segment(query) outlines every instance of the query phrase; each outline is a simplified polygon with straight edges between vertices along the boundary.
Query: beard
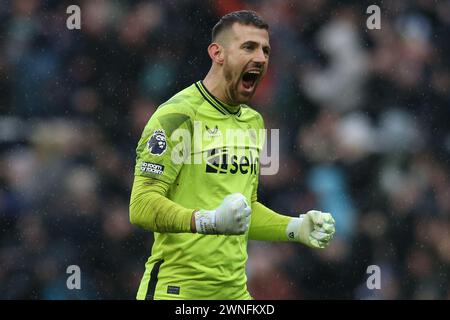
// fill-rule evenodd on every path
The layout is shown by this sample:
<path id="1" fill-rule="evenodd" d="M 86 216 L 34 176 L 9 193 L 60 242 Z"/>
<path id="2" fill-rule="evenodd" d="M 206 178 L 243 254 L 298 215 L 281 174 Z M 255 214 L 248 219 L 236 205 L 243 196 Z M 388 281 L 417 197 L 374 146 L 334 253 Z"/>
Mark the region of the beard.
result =
<path id="1" fill-rule="evenodd" d="M 232 105 L 236 105 L 248 102 L 253 96 L 256 89 L 256 85 L 254 89 L 251 93 L 240 94 L 239 90 L 239 86 L 243 75 L 243 69 L 239 72 L 233 71 L 237 68 L 231 68 L 228 64 L 224 64 L 223 69 L 224 76 L 225 80 L 225 90 L 226 94 L 230 101 L 227 102 Z"/>
<path id="2" fill-rule="evenodd" d="M 240 79 L 239 75 L 233 73 L 232 68 L 229 67 L 225 65 L 224 66 L 225 89 L 225 91 L 227 95 L 231 101 L 228 101 L 232 104 L 239 104 L 238 97 L 238 89 L 239 79 Z"/>

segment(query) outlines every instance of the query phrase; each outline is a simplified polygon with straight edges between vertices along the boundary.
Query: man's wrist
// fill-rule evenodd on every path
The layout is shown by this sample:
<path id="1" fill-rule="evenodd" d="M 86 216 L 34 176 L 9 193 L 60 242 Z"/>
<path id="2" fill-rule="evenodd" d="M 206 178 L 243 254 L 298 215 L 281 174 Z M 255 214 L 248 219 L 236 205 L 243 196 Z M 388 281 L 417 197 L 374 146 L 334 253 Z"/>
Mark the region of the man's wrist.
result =
<path id="1" fill-rule="evenodd" d="M 301 216 L 298 218 L 291 218 L 291 219 L 286 228 L 286 235 L 289 241 L 294 241 L 298 242 L 300 239 L 299 233 L 300 227 L 300 225 L 303 220 L 303 215 L 299 215 Z"/>
<path id="2" fill-rule="evenodd" d="M 195 212 L 199 210 L 194 210 L 192 213 L 190 223 L 190 228 L 192 233 L 196 233 L 197 232 L 196 228 L 195 219 Z"/>
<path id="3" fill-rule="evenodd" d="M 207 211 L 209 210 L 199 210 L 194 212 L 194 215 L 195 229 L 197 233 L 206 234 L 217 234 L 215 210 Z"/>

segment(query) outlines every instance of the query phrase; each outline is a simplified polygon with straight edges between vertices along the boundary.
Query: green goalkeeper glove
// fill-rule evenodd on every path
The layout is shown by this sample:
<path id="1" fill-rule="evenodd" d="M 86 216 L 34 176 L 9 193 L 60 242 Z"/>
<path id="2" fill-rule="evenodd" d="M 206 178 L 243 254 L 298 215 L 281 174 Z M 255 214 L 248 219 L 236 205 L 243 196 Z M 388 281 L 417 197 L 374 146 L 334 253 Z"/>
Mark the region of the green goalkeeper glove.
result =
<path id="1" fill-rule="evenodd" d="M 198 233 L 205 234 L 216 234 L 237 235 L 244 234 L 247 230 L 249 226 L 251 210 L 246 200 L 245 196 L 239 193 L 235 193 L 225 197 L 220 206 L 214 210 L 202 210 L 194 212 L 196 230 Z"/>
<path id="2" fill-rule="evenodd" d="M 327 247 L 333 237 L 335 230 L 335 221 L 330 213 L 326 213 L 315 210 L 309 210 L 306 214 L 302 214 L 297 218 L 292 218 L 286 229 L 287 236 L 290 240 L 299 242 L 311 248 L 319 248 L 321 249 Z"/>

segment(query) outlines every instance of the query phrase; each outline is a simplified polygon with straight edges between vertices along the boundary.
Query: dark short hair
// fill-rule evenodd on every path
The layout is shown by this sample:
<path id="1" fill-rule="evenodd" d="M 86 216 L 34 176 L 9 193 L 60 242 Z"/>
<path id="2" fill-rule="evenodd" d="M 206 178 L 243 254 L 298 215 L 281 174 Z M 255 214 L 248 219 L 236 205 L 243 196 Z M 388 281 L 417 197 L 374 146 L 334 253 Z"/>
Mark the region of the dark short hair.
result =
<path id="1" fill-rule="evenodd" d="M 255 12 L 250 10 L 243 10 L 231 12 L 223 16 L 212 29 L 212 41 L 214 42 L 219 33 L 226 29 L 230 28 L 234 23 L 239 23 L 245 25 L 251 25 L 256 27 L 262 29 L 268 30 L 269 28 L 268 24 Z"/>

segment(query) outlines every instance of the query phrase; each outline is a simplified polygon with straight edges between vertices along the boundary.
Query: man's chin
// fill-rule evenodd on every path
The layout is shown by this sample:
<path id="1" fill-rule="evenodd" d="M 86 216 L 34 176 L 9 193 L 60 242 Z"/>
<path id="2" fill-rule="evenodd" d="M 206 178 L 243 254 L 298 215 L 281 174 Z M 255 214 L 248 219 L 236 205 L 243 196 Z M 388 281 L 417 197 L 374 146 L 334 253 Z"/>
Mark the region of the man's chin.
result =
<path id="1" fill-rule="evenodd" d="M 240 91 L 238 95 L 238 103 L 240 104 L 244 104 L 249 103 L 252 98 L 253 97 L 256 90 L 256 88 L 255 88 L 251 91 Z"/>

